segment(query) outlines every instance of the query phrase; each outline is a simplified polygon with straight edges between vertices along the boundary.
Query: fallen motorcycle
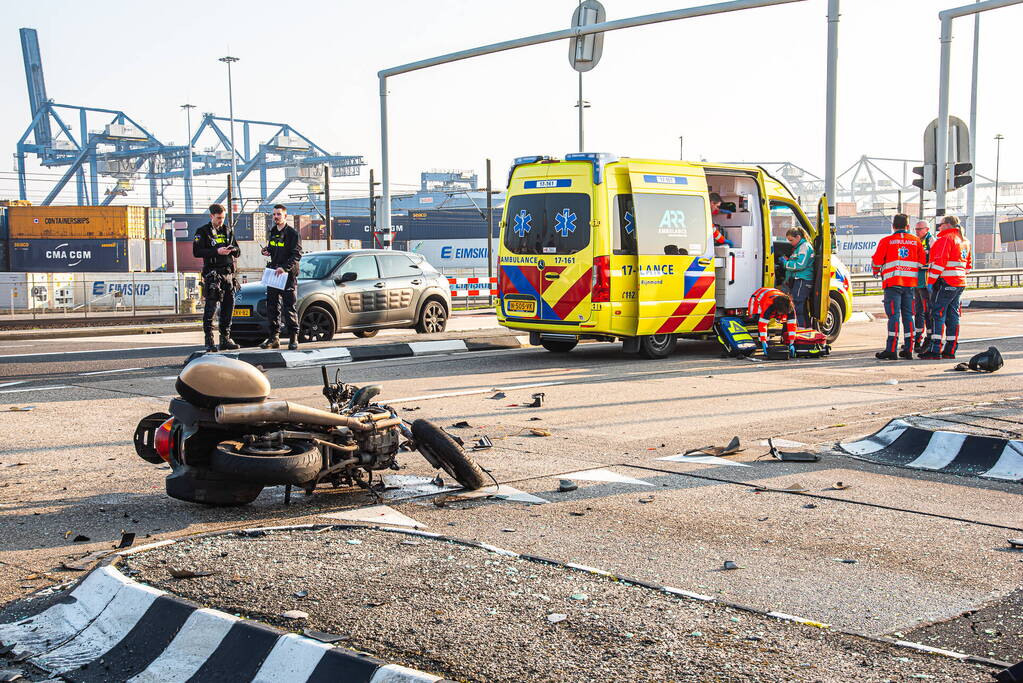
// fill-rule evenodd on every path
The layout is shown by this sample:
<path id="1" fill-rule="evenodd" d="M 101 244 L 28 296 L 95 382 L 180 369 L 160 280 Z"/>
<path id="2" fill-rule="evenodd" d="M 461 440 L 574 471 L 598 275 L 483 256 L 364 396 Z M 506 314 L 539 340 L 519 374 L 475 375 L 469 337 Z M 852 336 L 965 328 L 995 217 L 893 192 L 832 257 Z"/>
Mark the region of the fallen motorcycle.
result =
<path id="1" fill-rule="evenodd" d="M 175 382 L 179 396 L 171 400 L 168 413 L 154 413 L 140 420 L 134 436 L 135 450 L 142 459 L 155 464 L 169 463 L 173 471 L 166 479 L 166 491 L 172 498 L 210 505 L 242 505 L 252 502 L 266 486 L 302 487 L 308 495 L 319 485 L 371 487 L 375 471 L 400 469 L 395 458 L 399 452 L 418 450 L 433 467 L 445 471 L 466 489 L 474 490 L 484 486 L 484 473 L 451 436 L 429 421 L 420 418 L 410 424 L 398 416 L 394 408 L 372 401 L 381 391 L 379 384 L 359 387 L 341 382 L 339 370 L 330 382 L 326 366 L 322 370 L 324 395 L 330 405 L 330 412 L 283 400 L 268 400 L 271 386 L 261 370 L 239 360 L 208 354 L 186 365 Z"/>

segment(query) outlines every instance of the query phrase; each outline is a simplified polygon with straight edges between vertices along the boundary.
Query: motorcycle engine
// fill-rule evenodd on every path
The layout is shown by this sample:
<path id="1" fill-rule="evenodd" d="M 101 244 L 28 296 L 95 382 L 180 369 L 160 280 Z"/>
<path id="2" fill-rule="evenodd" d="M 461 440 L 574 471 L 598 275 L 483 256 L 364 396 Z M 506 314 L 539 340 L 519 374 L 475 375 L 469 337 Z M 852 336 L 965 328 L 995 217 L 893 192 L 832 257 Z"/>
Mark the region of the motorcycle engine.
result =
<path id="1" fill-rule="evenodd" d="M 390 467 L 398 450 L 401 435 L 397 426 L 365 432 L 357 432 L 356 437 L 361 453 L 372 457 L 372 461 L 363 465 L 369 469 L 385 469 Z M 371 412 L 360 412 L 352 415 L 352 417 L 366 421 L 370 419 Z"/>

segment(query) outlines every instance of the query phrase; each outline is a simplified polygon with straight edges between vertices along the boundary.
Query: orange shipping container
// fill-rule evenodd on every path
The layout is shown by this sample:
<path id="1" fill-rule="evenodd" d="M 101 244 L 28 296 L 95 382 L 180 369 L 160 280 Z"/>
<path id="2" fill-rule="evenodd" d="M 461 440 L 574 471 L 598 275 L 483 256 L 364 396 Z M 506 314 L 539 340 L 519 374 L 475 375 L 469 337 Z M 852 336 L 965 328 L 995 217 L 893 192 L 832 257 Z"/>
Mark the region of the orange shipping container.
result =
<path id="1" fill-rule="evenodd" d="M 37 238 L 56 239 L 64 238 L 81 239 L 144 239 L 146 235 L 146 208 L 138 206 L 47 206 L 13 207 L 8 208 L 8 221 L 11 238 L 30 239 Z"/>

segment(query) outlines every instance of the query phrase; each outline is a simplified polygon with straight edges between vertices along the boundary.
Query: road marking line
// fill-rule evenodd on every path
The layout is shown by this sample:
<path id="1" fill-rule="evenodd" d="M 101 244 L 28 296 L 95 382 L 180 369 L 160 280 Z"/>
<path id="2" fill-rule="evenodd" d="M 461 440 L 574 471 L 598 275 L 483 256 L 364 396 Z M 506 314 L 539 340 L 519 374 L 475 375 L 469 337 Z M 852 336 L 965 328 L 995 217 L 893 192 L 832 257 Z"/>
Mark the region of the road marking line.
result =
<path id="1" fill-rule="evenodd" d="M 200 345 L 182 345 L 178 346 L 163 346 L 135 347 L 112 349 L 102 349 L 71 351 L 57 352 L 47 352 L 20 354 L 0 355 L 0 359 L 7 358 L 26 358 L 44 356 L 56 356 L 65 355 L 74 356 L 82 354 L 107 353 L 113 353 L 131 351 L 135 351 L 177 349 L 183 349 L 188 348 L 199 349 L 204 348 Z"/>
<path id="2" fill-rule="evenodd" d="M 78 373 L 79 376 L 86 376 L 117 373 L 140 370 L 144 369 L 140 367 L 133 367 L 131 368 L 127 368 L 115 369 L 99 371 L 94 371 Z"/>
<path id="3" fill-rule="evenodd" d="M 25 383 L 25 381 L 14 381 L 10 382 L 0 383 L 0 387 L 5 387 L 17 385 Z"/>
<path id="4" fill-rule="evenodd" d="M 25 392 L 40 391 L 56 389 L 72 388 L 71 385 L 54 385 L 52 386 L 47 386 L 31 388 L 0 390 L 0 394 L 18 393 Z"/>

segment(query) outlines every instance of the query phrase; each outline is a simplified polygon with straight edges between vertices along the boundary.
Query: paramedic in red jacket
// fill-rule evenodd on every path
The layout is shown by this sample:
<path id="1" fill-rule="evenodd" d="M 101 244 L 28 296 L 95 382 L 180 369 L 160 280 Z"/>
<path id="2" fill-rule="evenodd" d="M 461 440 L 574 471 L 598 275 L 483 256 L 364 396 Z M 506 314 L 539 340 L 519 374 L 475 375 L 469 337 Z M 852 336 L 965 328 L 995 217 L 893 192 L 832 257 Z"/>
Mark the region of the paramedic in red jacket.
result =
<path id="1" fill-rule="evenodd" d="M 719 215 L 726 216 L 730 216 L 731 212 L 721 208 L 722 200 L 721 196 L 717 192 L 712 192 L 708 195 L 712 213 L 713 233 L 714 246 L 725 246 L 734 247 L 734 244 L 725 236 L 716 223 L 713 223 L 715 217 Z"/>
<path id="2" fill-rule="evenodd" d="M 796 331 L 795 312 L 791 298 L 780 290 L 774 288 L 762 287 L 754 292 L 748 303 L 748 312 L 749 316 L 758 320 L 758 340 L 765 355 L 767 354 L 768 325 L 771 319 L 778 320 L 784 322 L 783 339 L 789 346 L 790 356 L 795 357 L 794 343 Z"/>
<path id="3" fill-rule="evenodd" d="M 885 360 L 912 359 L 914 339 L 914 294 L 920 269 L 925 266 L 926 258 L 923 247 L 918 237 L 908 232 L 908 217 L 904 214 L 896 214 L 892 223 L 893 232 L 880 240 L 872 258 L 873 275 L 882 277 L 884 310 L 888 318 L 887 342 L 883 350 L 875 354 L 876 358 Z M 900 316 L 902 321 L 903 345 L 901 351 L 897 352 Z"/>
<path id="4" fill-rule="evenodd" d="M 955 358 L 957 347 L 960 322 L 960 299 L 966 284 L 966 275 L 972 268 L 972 246 L 962 235 L 957 216 L 950 215 L 944 217 L 940 223 L 938 236 L 931 248 L 927 282 L 931 294 L 930 298 L 933 336 L 930 347 L 918 356 L 923 359 Z M 941 346 L 943 333 L 945 338 L 945 344 L 943 350 Z"/>

